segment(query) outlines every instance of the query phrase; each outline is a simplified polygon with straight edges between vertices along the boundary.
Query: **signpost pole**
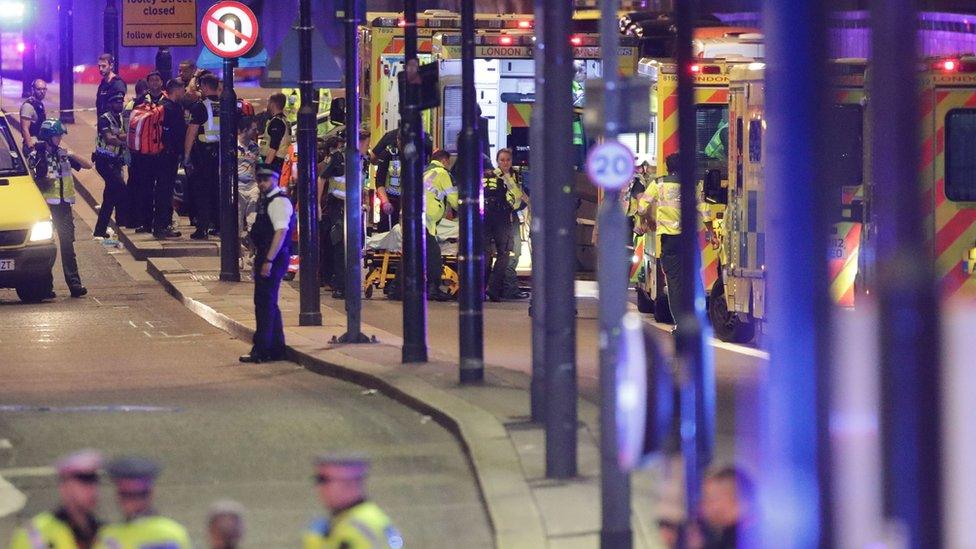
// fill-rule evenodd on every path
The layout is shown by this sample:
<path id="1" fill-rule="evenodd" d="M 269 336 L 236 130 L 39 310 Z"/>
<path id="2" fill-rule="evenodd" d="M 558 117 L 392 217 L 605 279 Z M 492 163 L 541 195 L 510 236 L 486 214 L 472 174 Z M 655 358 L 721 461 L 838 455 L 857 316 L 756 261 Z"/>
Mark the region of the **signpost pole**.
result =
<path id="1" fill-rule="evenodd" d="M 543 423 L 545 419 L 546 404 L 545 305 L 545 294 L 543 290 L 545 282 L 545 233 L 542 229 L 546 224 L 545 199 L 532 200 L 530 233 L 531 251 L 531 273 L 532 289 L 529 309 L 532 337 L 532 366 L 530 386 L 530 406 L 532 422 Z M 541 0 L 535 0 L 535 30 L 537 41 L 533 52 L 535 72 L 535 102 L 531 113 L 530 134 L 530 168 L 531 180 L 528 188 L 539 197 L 543 196 L 542 187 L 546 171 L 547 152 L 545 146 L 546 140 L 545 117 L 545 89 L 547 85 L 544 71 L 547 37 L 544 30 L 546 25 L 546 3 Z"/>
<path id="2" fill-rule="evenodd" d="M 459 154 L 461 169 L 460 200 L 461 204 L 460 221 L 461 236 L 458 260 L 460 279 L 459 309 L 460 379 L 462 383 L 483 381 L 484 375 L 483 309 L 484 289 L 484 263 L 483 228 L 480 213 L 480 186 L 482 170 L 481 148 L 478 138 L 478 121 L 474 77 L 474 2 L 461 2 L 462 44 L 462 111 L 463 125 Z"/>
<path id="3" fill-rule="evenodd" d="M 37 9 L 34 2 L 28 2 L 26 6 L 25 18 L 28 23 L 23 32 L 23 36 L 24 50 L 22 54 L 22 97 L 29 97 L 33 92 L 32 87 L 32 83 L 36 78 L 36 55 L 37 33 L 36 29 Z"/>
<path id="4" fill-rule="evenodd" d="M 621 470 L 618 459 L 616 404 L 617 400 L 617 373 L 623 316 L 627 310 L 629 263 L 627 259 L 627 228 L 625 216 L 620 204 L 621 188 L 606 188 L 598 215 L 598 272 L 599 296 L 601 417 L 600 426 L 601 482 L 601 525 L 600 548 L 630 548 L 633 542 L 630 524 L 630 510 L 631 491 L 629 474 Z M 600 42 L 602 57 L 602 70 L 604 86 L 604 138 L 608 145 L 615 142 L 624 120 L 620 120 L 620 78 L 618 72 L 619 31 L 616 17 L 618 0 L 604 0 L 601 5 Z M 625 169 L 631 171 L 634 163 L 631 159 Z M 617 162 L 612 162 L 608 169 L 615 170 Z"/>
<path id="5" fill-rule="evenodd" d="M 219 165 L 220 187 L 219 191 L 221 224 L 220 229 L 220 280 L 236 282 L 240 281 L 239 259 L 240 250 L 238 216 L 238 187 L 236 128 L 237 108 L 237 98 L 234 89 L 233 69 L 236 65 L 236 58 L 223 58 L 223 90 L 220 100 L 220 148 Z"/>
<path id="6" fill-rule="evenodd" d="M 60 0 L 59 11 L 59 34 L 61 39 L 59 61 L 59 91 L 60 119 L 63 123 L 70 124 L 75 122 L 73 107 L 74 85 L 73 76 L 73 0 Z"/>
<path id="7" fill-rule="evenodd" d="M 116 64 L 116 70 L 118 70 L 119 37 L 118 16 L 115 0 L 106 0 L 106 5 L 103 16 L 103 52 L 112 54 Z"/>
<path id="8" fill-rule="evenodd" d="M 345 301 L 346 309 L 347 331 L 339 340 L 344 343 L 367 343 L 371 340 L 361 332 L 362 286 L 362 239 L 363 219 L 362 196 L 362 159 L 359 147 L 360 105 L 359 90 L 359 56 L 357 26 L 361 16 L 359 12 L 359 0 L 345 0 L 344 14 L 345 34 L 346 133 L 345 168 L 346 194 L 345 219 L 346 294 Z"/>
<path id="9" fill-rule="evenodd" d="M 427 362 L 427 275 L 425 267 L 427 250 L 424 217 L 424 193 L 422 177 L 425 150 L 420 114 L 419 85 L 411 80 L 419 79 L 419 62 L 417 56 L 417 0 L 404 0 L 404 20 L 405 96 L 401 103 L 401 131 L 403 135 L 403 146 L 400 150 L 403 182 L 402 207 L 402 240 L 401 279 L 403 295 L 403 323 L 404 341 L 402 349 L 402 363 Z M 441 273 L 429 273 L 436 278 Z"/>
<path id="10" fill-rule="evenodd" d="M 533 202 L 546 201 L 543 229 L 545 233 L 544 266 L 546 279 L 533 291 L 545 293 L 544 317 L 546 384 L 546 474 L 548 478 L 571 478 L 577 475 L 577 445 L 578 433 L 576 353 L 575 272 L 576 204 L 572 138 L 573 134 L 572 103 L 573 60 L 570 38 L 572 23 L 572 4 L 563 0 L 545 0 L 546 20 L 543 31 L 546 51 L 542 68 L 546 82 L 544 89 L 543 118 L 546 131 L 544 173 L 534 179 L 539 190 Z"/>
<path id="11" fill-rule="evenodd" d="M 316 131 L 315 127 L 316 105 L 313 101 L 311 36 L 312 29 L 310 0 L 299 0 L 299 87 L 301 106 L 298 113 L 298 129 L 297 142 L 298 148 L 300 255 L 300 304 L 299 325 L 304 326 L 318 326 L 322 324 L 319 279 L 318 217 L 316 160 Z"/>

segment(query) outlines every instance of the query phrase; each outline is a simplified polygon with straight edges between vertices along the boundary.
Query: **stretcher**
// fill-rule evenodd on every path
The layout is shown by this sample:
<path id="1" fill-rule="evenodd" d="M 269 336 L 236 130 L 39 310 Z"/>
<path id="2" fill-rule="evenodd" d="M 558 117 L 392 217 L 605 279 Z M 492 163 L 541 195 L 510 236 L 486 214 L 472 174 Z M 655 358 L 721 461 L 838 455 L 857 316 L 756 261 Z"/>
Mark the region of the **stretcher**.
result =
<path id="1" fill-rule="evenodd" d="M 371 235 L 367 239 L 364 255 L 364 264 L 366 272 L 363 282 L 364 297 L 370 299 L 375 289 L 382 290 L 395 278 L 400 265 L 401 253 L 401 241 L 400 228 L 397 224 L 390 232 Z M 443 269 L 441 275 L 441 287 L 452 295 L 456 295 L 459 287 L 459 276 L 457 270 L 457 222 L 445 219 L 438 226 L 438 240 L 441 245 Z"/>

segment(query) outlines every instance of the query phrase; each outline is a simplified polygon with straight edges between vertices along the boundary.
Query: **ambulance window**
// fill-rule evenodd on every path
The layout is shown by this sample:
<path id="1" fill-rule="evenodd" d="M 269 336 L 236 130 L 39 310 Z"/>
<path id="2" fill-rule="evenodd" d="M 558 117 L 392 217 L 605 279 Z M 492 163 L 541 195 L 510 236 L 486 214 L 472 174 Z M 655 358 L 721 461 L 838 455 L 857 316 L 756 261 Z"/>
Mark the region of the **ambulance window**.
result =
<path id="1" fill-rule="evenodd" d="M 830 141 L 831 149 L 829 153 L 834 160 L 831 170 L 831 177 L 836 179 L 842 185 L 852 186 L 863 183 L 863 121 L 864 117 L 862 105 L 856 104 L 836 104 L 832 106 L 833 120 L 833 134 Z"/>
<path id="2" fill-rule="evenodd" d="M 703 166 L 707 163 L 720 162 L 727 165 L 728 129 L 728 107 L 724 105 L 697 105 L 696 110 L 696 145 L 698 166 Z"/>
<path id="3" fill-rule="evenodd" d="M 751 120 L 749 124 L 749 158 L 750 162 L 761 162 L 762 132 L 762 120 Z"/>
<path id="4" fill-rule="evenodd" d="M 969 202 L 976 201 L 976 109 L 957 109 L 949 112 L 946 117 L 945 131 L 946 135 L 945 160 L 945 197 L 952 201 Z"/>

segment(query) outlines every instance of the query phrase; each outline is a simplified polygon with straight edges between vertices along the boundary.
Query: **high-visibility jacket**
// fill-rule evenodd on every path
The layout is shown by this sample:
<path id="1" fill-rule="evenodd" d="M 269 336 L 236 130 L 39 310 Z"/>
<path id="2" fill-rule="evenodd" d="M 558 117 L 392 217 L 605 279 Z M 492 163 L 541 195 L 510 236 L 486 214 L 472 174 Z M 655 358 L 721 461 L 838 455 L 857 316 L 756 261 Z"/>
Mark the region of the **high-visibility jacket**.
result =
<path id="1" fill-rule="evenodd" d="M 207 111 L 208 119 L 203 125 L 202 131 L 198 134 L 198 141 L 202 143 L 211 144 L 219 143 L 220 139 L 220 108 L 219 101 L 207 98 L 202 101 Z"/>
<path id="2" fill-rule="evenodd" d="M 165 547 L 169 549 L 190 549 L 191 545 L 186 529 L 174 520 L 156 515 L 150 515 L 137 518 L 127 522 L 112 524 L 104 527 L 100 530 L 93 549 L 141 549 L 151 547 Z"/>
<path id="3" fill-rule="evenodd" d="M 303 536 L 303 549 L 401 549 L 404 545 L 404 540 L 387 515 L 374 503 L 367 501 L 358 504 L 336 515 L 331 522 L 322 518 L 312 523 Z"/>
<path id="4" fill-rule="evenodd" d="M 572 83 L 572 89 L 574 105 L 574 114 L 572 127 L 573 133 L 573 146 L 583 146 L 583 128 L 582 117 L 578 110 L 584 106 L 585 98 L 583 85 L 579 82 L 574 80 Z"/>
<path id="5" fill-rule="evenodd" d="M 496 168 L 485 176 L 483 183 L 484 189 L 483 193 L 485 200 L 484 208 L 486 215 L 496 215 L 502 213 L 512 214 L 523 206 L 524 194 L 516 172 L 510 171 L 507 176 L 503 175 L 500 169 Z"/>
<path id="6" fill-rule="evenodd" d="M 289 147 L 292 141 L 290 126 L 284 114 L 282 113 L 270 118 L 266 121 L 264 132 L 259 140 L 260 154 L 261 160 L 265 159 L 270 147 L 271 137 L 270 139 L 269 129 L 271 122 L 276 119 L 282 120 L 285 125 L 285 132 L 278 147 L 277 146 L 275 157 L 281 159 L 283 163 L 289 154 Z"/>
<path id="7" fill-rule="evenodd" d="M 59 519 L 52 512 L 44 512 L 35 516 L 23 527 L 15 530 L 8 549 L 77 549 L 78 545 L 73 532 L 69 524 Z"/>
<path id="8" fill-rule="evenodd" d="M 59 147 L 53 150 L 53 145 L 49 144 L 46 153 L 46 172 L 38 173 L 42 160 L 37 149 L 32 150 L 28 159 L 28 163 L 34 173 L 34 177 L 43 197 L 48 204 L 75 203 L 74 179 L 72 173 L 72 167 L 70 158 L 66 149 Z"/>
<path id="9" fill-rule="evenodd" d="M 124 149 L 123 145 L 109 145 L 101 131 L 97 134 L 95 154 L 112 159 L 118 159 L 123 155 Z M 109 128 L 110 132 L 117 135 L 121 134 L 124 135 L 122 115 L 110 111 L 103 114 L 102 118 L 106 119 L 109 123 Z"/>
<path id="10" fill-rule="evenodd" d="M 729 125 L 727 120 L 722 120 L 719 124 L 715 132 L 706 145 L 703 151 L 707 157 L 719 160 L 725 160 L 727 156 L 728 127 Z"/>
<path id="11" fill-rule="evenodd" d="M 448 171 L 440 161 L 433 160 L 425 171 L 423 177 L 425 193 L 426 215 L 426 221 L 428 232 L 433 235 L 437 234 L 436 227 L 445 214 L 447 204 L 456 210 L 459 204 L 458 192 Z"/>
<path id="12" fill-rule="evenodd" d="M 676 235 L 681 233 L 680 214 L 681 205 L 680 198 L 681 188 L 676 175 L 669 175 L 659 178 L 650 185 L 642 200 L 656 206 L 656 212 L 655 221 L 657 234 Z M 710 221 L 710 215 L 708 205 L 699 199 L 696 208 L 705 222 Z M 699 189 L 696 195 L 701 194 Z"/>

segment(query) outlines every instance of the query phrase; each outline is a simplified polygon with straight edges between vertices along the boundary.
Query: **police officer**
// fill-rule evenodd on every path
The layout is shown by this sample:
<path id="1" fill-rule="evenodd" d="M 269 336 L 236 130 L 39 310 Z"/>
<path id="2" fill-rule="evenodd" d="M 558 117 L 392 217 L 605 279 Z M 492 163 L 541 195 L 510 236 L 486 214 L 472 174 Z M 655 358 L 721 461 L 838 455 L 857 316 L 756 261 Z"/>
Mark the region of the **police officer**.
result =
<path id="1" fill-rule="evenodd" d="M 173 215 L 173 194 L 180 161 L 183 153 L 186 130 L 183 105 L 185 87 L 181 80 L 171 79 L 166 84 L 165 91 L 160 103 L 163 108 L 162 136 L 163 150 L 157 161 L 158 173 L 153 199 L 153 211 L 152 224 L 153 234 L 156 239 L 177 238 L 182 234 L 171 227 Z"/>
<path id="2" fill-rule="evenodd" d="M 159 466 L 152 461 L 139 457 L 123 457 L 108 463 L 107 471 L 115 485 L 123 521 L 105 526 L 99 531 L 94 549 L 139 549 L 149 547 L 165 547 L 169 549 L 187 549 L 191 547 L 188 534 L 184 527 L 175 521 L 157 514 L 153 506 L 154 483 L 160 471 Z"/>
<path id="3" fill-rule="evenodd" d="M 322 518 L 313 522 L 303 536 L 303 549 L 401 549 L 404 545 L 404 540 L 387 515 L 374 503 L 367 498 L 365 483 L 369 467 L 369 460 L 360 455 L 323 455 L 314 459 L 316 473 L 314 477 L 319 497 L 330 514 L 329 518 Z"/>
<path id="4" fill-rule="evenodd" d="M 83 297 L 88 291 L 81 283 L 73 244 L 75 234 L 72 206 L 75 201 L 74 180 L 72 169 L 89 169 L 93 166 L 89 161 L 61 146 L 62 135 L 68 133 L 59 120 L 47 119 L 41 125 L 38 135 L 39 141 L 29 155 L 28 160 L 36 182 L 51 212 L 58 239 L 64 276 L 72 297 Z M 49 297 L 54 298 L 53 290 Z"/>
<path id="5" fill-rule="evenodd" d="M 510 150 L 502 148 L 495 156 L 499 166 L 486 174 L 484 181 L 484 215 L 486 238 L 485 250 L 489 250 L 494 243 L 495 258 L 489 272 L 487 294 L 490 300 L 496 302 L 503 301 L 505 280 L 509 264 L 512 260 L 514 234 L 513 230 L 515 211 L 523 205 L 524 196 L 516 174 L 512 170 L 512 155 Z"/>
<path id="6" fill-rule="evenodd" d="M 281 312 L 278 305 L 278 296 L 280 284 L 288 268 L 291 234 L 294 229 L 293 216 L 293 206 L 278 184 L 279 174 L 270 167 L 262 166 L 257 170 L 257 181 L 261 194 L 257 206 L 256 217 L 250 231 L 250 238 L 256 251 L 254 261 L 254 295 L 256 326 L 251 353 L 240 357 L 240 362 L 255 363 L 284 359 L 285 344 Z"/>
<path id="7" fill-rule="evenodd" d="M 641 201 L 640 210 L 643 211 L 652 205 L 656 207 L 655 219 L 656 233 L 660 243 L 658 257 L 665 275 L 669 298 L 669 304 L 673 319 L 678 322 L 684 311 L 680 311 L 679 298 L 683 285 L 694 279 L 693 274 L 683 272 L 681 267 L 679 237 L 682 230 L 680 222 L 681 212 L 681 188 L 677 173 L 679 165 L 679 154 L 671 154 L 665 160 L 668 173 L 651 184 Z M 710 234 L 712 232 L 711 221 L 707 205 L 700 201 L 697 208 Z"/>
<path id="8" fill-rule="evenodd" d="M 36 144 L 41 123 L 46 119 L 46 111 L 43 101 L 47 92 L 47 83 L 41 79 L 37 79 L 32 83 L 31 94 L 22 105 L 19 114 L 24 146 L 24 150 L 28 151 Z"/>
<path id="9" fill-rule="evenodd" d="M 97 238 L 108 238 L 107 228 L 113 212 L 123 198 L 125 191 L 125 184 L 122 172 L 126 154 L 126 130 L 123 124 L 122 112 L 125 99 L 123 94 L 117 94 L 109 99 L 109 110 L 100 117 L 97 122 L 98 135 L 93 156 L 96 170 L 105 182 L 102 202 L 93 234 Z"/>
<path id="10" fill-rule="evenodd" d="M 264 133 L 259 140 L 260 154 L 264 164 L 271 167 L 280 174 L 285 161 L 288 156 L 292 139 L 289 125 L 284 114 L 284 110 L 286 103 L 286 98 L 284 94 L 279 92 L 271 95 L 268 100 L 267 110 L 269 117 L 265 125 Z"/>
<path id="11" fill-rule="evenodd" d="M 97 66 L 102 78 L 97 89 L 96 98 L 96 115 L 99 117 L 109 110 L 108 102 L 110 98 L 120 93 L 125 95 L 127 88 L 125 83 L 118 74 L 114 73 L 115 63 L 115 59 L 113 55 L 109 53 L 103 53 L 98 57 Z"/>
<path id="12" fill-rule="evenodd" d="M 15 530 L 9 546 L 10 549 L 90 549 L 102 524 L 95 514 L 99 499 L 99 469 L 102 463 L 101 454 L 93 450 L 82 450 L 63 457 L 54 465 L 58 475 L 58 485 L 60 497 L 60 505 L 55 510 L 38 514 L 21 528 Z"/>
<path id="13" fill-rule="evenodd" d="M 196 218 L 196 231 L 191 235 L 192 239 L 204 240 L 208 238 L 208 233 L 213 227 L 214 210 L 217 204 L 217 197 L 219 173 L 220 108 L 218 95 L 219 81 L 215 75 L 208 73 L 199 77 L 199 84 L 204 97 L 190 108 L 190 119 L 184 141 L 184 165 L 189 178 Z"/>
<path id="14" fill-rule="evenodd" d="M 377 232 L 386 232 L 399 222 L 400 217 L 401 175 L 401 162 L 399 152 L 402 142 L 399 130 L 391 130 L 385 134 L 371 151 L 371 160 L 377 164 L 375 186 L 376 194 L 380 202 L 381 217 L 377 228 Z"/>

